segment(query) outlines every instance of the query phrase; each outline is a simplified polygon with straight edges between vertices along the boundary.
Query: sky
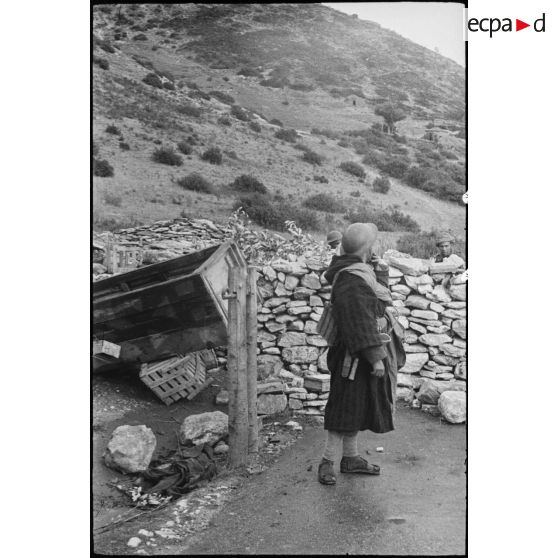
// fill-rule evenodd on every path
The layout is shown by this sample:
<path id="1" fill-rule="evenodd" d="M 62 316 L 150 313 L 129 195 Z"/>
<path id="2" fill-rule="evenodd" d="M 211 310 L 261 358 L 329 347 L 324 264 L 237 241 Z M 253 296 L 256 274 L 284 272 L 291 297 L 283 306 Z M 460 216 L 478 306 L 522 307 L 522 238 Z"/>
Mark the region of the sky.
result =
<path id="1" fill-rule="evenodd" d="M 450 2 L 446 3 L 438 2 L 370 2 L 348 3 L 323 3 L 329 7 L 350 14 L 356 13 L 360 19 L 374 21 L 384 27 L 392 30 L 414 42 L 433 50 L 437 48 L 441 54 L 464 66 L 465 62 L 465 44 L 463 40 L 463 4 Z"/>

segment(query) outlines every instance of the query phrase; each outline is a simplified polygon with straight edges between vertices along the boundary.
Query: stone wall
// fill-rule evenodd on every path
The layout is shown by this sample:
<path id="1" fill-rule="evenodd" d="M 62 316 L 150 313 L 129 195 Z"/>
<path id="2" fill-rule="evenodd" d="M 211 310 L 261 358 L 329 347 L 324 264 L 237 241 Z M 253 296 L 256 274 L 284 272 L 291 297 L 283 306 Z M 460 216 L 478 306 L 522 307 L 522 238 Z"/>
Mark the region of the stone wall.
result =
<path id="1" fill-rule="evenodd" d="M 326 365 L 327 347 L 325 342 L 316 332 L 316 325 L 330 296 L 331 288 L 321 276 L 332 255 L 324 245 L 290 226 L 291 238 L 266 231 L 255 231 L 235 213 L 226 227 L 207 220 L 182 218 L 124 230 L 112 235 L 95 235 L 101 245 L 109 236 L 120 245 L 141 246 L 144 253 L 144 264 L 162 261 L 211 246 L 230 239 L 238 243 L 251 263 L 259 267 L 258 285 L 262 299 L 258 309 L 258 412 L 263 415 L 282 411 L 287 407 L 297 414 L 321 415 L 328 397 L 330 375 Z M 458 392 L 466 390 L 465 338 L 466 334 L 466 279 L 464 274 L 449 273 L 443 264 L 429 266 L 427 262 L 389 250 L 383 257 L 389 265 L 389 280 L 391 292 L 406 334 L 405 344 L 407 363 L 398 376 L 397 396 L 413 406 L 437 414 L 440 394 L 447 391 Z M 102 265 L 94 264 L 95 280 L 108 276 Z"/>
<path id="2" fill-rule="evenodd" d="M 277 260 L 261 267 L 258 283 L 263 300 L 258 312 L 258 374 L 260 397 L 264 394 L 266 405 L 261 405 L 261 412 L 270 409 L 276 410 L 285 404 L 297 414 L 322 415 L 327 400 L 329 388 L 327 362 L 327 344 L 316 332 L 317 323 L 331 294 L 331 288 L 321 274 L 328 265 L 324 261 L 299 257 L 291 261 Z M 394 303 L 400 315 L 398 319 L 405 329 L 405 347 L 408 362 L 398 375 L 397 397 L 413 405 L 437 414 L 438 399 L 443 391 L 466 391 L 465 341 L 466 331 L 466 281 L 464 274 L 430 273 L 428 263 L 394 251 L 388 251 L 383 257 L 389 264 L 389 281 Z"/>

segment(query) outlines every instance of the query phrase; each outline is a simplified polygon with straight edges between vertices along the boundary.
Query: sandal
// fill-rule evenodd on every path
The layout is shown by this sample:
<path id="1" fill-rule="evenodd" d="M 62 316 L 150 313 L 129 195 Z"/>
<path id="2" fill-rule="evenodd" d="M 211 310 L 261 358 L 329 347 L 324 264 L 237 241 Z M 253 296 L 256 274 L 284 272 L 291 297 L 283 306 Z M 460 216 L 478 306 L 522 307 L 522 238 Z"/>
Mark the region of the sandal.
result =
<path id="1" fill-rule="evenodd" d="M 328 485 L 332 485 L 336 484 L 336 479 L 332 462 L 323 458 L 319 465 L 318 470 L 318 479 L 320 483 Z"/>
<path id="2" fill-rule="evenodd" d="M 359 456 L 350 457 L 344 456 L 341 461 L 340 465 L 340 469 L 342 473 L 358 473 L 374 475 L 380 475 L 380 466 L 373 464 L 369 464 L 363 457 Z"/>

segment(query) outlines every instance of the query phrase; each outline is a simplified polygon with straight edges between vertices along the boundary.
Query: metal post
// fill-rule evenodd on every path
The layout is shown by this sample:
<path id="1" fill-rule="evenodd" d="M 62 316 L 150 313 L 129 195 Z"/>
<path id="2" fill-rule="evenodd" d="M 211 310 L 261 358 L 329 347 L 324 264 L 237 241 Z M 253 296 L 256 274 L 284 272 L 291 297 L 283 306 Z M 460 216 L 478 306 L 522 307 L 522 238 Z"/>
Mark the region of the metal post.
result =
<path id="1" fill-rule="evenodd" d="M 257 272 L 254 266 L 248 266 L 246 309 L 247 364 L 247 393 L 248 415 L 248 450 L 249 454 L 256 454 L 258 451 L 258 431 L 257 408 Z"/>

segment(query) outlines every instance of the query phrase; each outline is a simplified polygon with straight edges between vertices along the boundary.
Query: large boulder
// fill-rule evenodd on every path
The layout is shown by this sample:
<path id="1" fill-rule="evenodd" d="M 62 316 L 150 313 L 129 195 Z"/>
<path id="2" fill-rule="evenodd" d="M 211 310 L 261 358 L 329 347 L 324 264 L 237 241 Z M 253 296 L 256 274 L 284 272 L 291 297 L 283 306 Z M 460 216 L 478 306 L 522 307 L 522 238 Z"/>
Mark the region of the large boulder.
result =
<path id="1" fill-rule="evenodd" d="M 428 272 L 429 266 L 425 261 L 417 258 L 413 258 L 407 254 L 403 254 L 395 250 L 389 250 L 384 253 L 384 258 L 387 263 L 403 272 L 405 275 L 418 276 L 422 275 Z"/>
<path id="2" fill-rule="evenodd" d="M 462 391 L 446 391 L 441 394 L 438 402 L 438 406 L 443 417 L 448 422 L 456 424 L 465 422 L 466 418 L 466 393 Z"/>
<path id="3" fill-rule="evenodd" d="M 213 446 L 220 440 L 226 437 L 228 433 L 228 416 L 224 413 L 220 411 L 208 412 L 192 415 L 184 419 L 180 428 L 179 436 L 181 443 L 198 445 L 208 443 Z"/>
<path id="4" fill-rule="evenodd" d="M 435 381 L 430 379 L 426 379 L 422 384 L 418 392 L 417 397 L 422 403 L 436 405 L 440 397 L 440 393 L 438 389 L 438 386 Z"/>
<path id="5" fill-rule="evenodd" d="M 283 394 L 263 394 L 257 397 L 257 414 L 268 415 L 276 414 L 284 411 L 287 405 L 287 396 Z"/>
<path id="6" fill-rule="evenodd" d="M 148 468 L 156 447 L 156 437 L 151 429 L 144 425 L 123 425 L 116 428 L 112 434 L 104 454 L 104 461 L 107 466 L 121 471 L 127 473 L 134 473 L 144 471 Z"/>
<path id="7" fill-rule="evenodd" d="M 462 284 L 458 285 L 451 285 L 449 289 L 449 293 L 454 300 L 463 301 L 467 300 L 466 299 L 466 286 L 465 284 Z"/>

